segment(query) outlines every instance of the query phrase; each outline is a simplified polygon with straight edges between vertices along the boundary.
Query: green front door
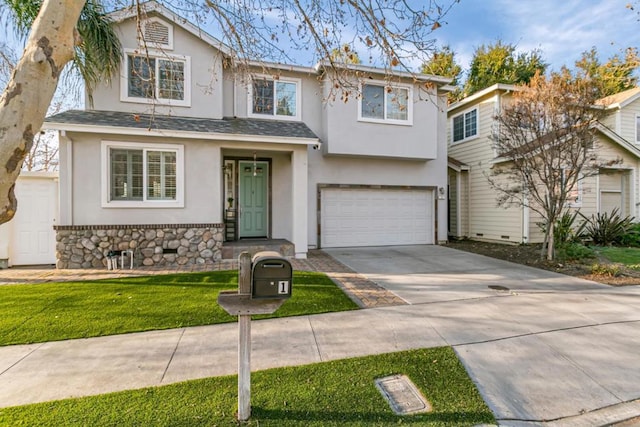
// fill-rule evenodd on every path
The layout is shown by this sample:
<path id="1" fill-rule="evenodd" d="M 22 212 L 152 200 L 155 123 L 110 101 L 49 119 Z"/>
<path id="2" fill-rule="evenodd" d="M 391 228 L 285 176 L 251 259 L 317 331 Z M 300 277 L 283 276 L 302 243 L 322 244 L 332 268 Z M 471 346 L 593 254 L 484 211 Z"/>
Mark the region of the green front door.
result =
<path id="1" fill-rule="evenodd" d="M 239 206 L 240 210 L 239 223 L 239 238 L 256 237 L 267 237 L 268 233 L 268 162 L 239 161 Z"/>

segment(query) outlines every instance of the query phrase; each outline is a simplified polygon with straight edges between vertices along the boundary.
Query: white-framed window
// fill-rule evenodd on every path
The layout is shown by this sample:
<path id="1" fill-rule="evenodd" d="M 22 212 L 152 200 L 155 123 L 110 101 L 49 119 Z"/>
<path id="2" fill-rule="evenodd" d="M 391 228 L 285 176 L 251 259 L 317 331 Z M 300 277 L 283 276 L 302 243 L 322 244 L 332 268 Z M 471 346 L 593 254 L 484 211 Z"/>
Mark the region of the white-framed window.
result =
<path id="1" fill-rule="evenodd" d="M 165 104 L 177 106 L 190 106 L 190 57 L 173 55 L 149 50 L 149 54 L 131 50 L 125 50 L 125 55 L 123 63 L 123 72 L 121 78 L 121 100 L 128 102 Z"/>
<path id="2" fill-rule="evenodd" d="M 174 207 L 184 207 L 184 146 L 176 144 L 156 144 L 113 141 L 102 141 L 101 151 L 102 159 L 102 207 L 157 207 L 161 208 Z"/>
<path id="3" fill-rule="evenodd" d="M 467 139 L 472 138 L 478 135 L 478 109 L 474 107 L 474 109 L 467 111 L 452 117 L 452 140 L 454 143 L 463 141 Z"/>
<path id="4" fill-rule="evenodd" d="M 639 114 L 637 115 L 636 116 L 636 144 L 640 144 L 640 114 Z"/>
<path id="5" fill-rule="evenodd" d="M 280 77 L 276 79 L 265 76 L 254 76 L 249 89 L 248 104 L 248 116 L 258 118 L 272 118 L 288 120 L 301 120 L 301 80 L 297 79 Z"/>
<path id="6" fill-rule="evenodd" d="M 396 85 L 390 86 L 384 82 L 368 82 L 361 84 L 361 94 L 358 107 L 358 120 L 362 121 L 393 124 L 412 125 L 412 87 L 409 85 Z"/>
<path id="7" fill-rule="evenodd" d="M 160 18 L 152 17 L 144 20 L 141 25 L 141 34 L 138 35 L 140 39 L 138 43 L 141 47 L 146 46 L 166 50 L 173 50 L 173 26 L 168 24 Z"/>

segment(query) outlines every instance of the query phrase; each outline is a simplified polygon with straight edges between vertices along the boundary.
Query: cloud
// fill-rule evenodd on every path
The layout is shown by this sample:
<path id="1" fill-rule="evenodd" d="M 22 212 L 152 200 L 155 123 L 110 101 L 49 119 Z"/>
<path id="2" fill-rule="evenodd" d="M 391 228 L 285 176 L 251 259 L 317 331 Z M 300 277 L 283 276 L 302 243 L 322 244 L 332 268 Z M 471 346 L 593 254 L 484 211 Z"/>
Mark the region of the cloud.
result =
<path id="1" fill-rule="evenodd" d="M 494 42 L 499 39 L 507 43 L 515 43 L 520 51 L 542 50 L 543 57 L 550 65 L 552 69 L 558 69 L 563 65 L 571 65 L 580 57 L 581 53 L 595 46 L 603 60 L 627 47 L 640 45 L 640 23 L 635 15 L 625 7 L 626 2 L 618 0 L 602 0 L 586 2 L 582 0 L 534 0 L 485 0 L 481 2 L 473 1 L 456 5 L 448 17 L 448 24 L 439 35 L 439 44 L 449 44 L 456 53 L 458 60 L 464 67 L 468 66 L 474 51 L 480 45 Z"/>

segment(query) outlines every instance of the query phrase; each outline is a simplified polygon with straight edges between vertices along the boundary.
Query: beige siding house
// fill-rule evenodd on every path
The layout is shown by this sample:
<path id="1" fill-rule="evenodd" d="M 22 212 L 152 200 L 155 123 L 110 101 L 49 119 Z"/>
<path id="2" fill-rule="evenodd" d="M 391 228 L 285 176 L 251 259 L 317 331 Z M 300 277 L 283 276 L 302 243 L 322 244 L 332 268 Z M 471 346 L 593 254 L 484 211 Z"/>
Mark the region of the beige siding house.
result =
<path id="1" fill-rule="evenodd" d="M 487 179 L 497 156 L 492 147 L 491 135 L 495 123 L 493 118 L 517 87 L 504 84 L 496 84 L 450 106 L 448 110 L 449 127 L 447 136 L 448 140 L 449 236 L 453 238 L 465 238 L 512 243 L 534 243 L 543 241 L 543 234 L 538 225 L 540 218 L 533 210 L 519 206 L 497 207 L 496 192 L 490 186 Z M 597 126 L 597 138 L 596 145 L 599 157 L 603 160 L 621 159 L 620 163 L 606 169 L 601 169 L 598 175 L 586 178 L 580 182 L 574 200 L 570 202 L 570 209 L 578 209 L 587 216 L 600 212 L 610 212 L 616 208 L 624 215 L 640 218 L 640 87 L 601 100 L 610 112 L 602 123 Z"/>

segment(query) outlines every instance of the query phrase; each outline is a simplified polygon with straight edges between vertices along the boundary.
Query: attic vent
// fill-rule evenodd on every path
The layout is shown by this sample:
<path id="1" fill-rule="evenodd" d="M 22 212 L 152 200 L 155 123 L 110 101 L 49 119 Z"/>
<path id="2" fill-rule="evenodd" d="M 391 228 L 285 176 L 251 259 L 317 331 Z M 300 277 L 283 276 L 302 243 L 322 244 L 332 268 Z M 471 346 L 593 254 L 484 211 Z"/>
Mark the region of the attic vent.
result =
<path id="1" fill-rule="evenodd" d="M 173 29 L 172 27 L 157 19 L 150 19 L 145 22 L 144 29 L 144 41 L 148 44 L 156 45 L 165 48 L 172 49 L 173 41 Z"/>

